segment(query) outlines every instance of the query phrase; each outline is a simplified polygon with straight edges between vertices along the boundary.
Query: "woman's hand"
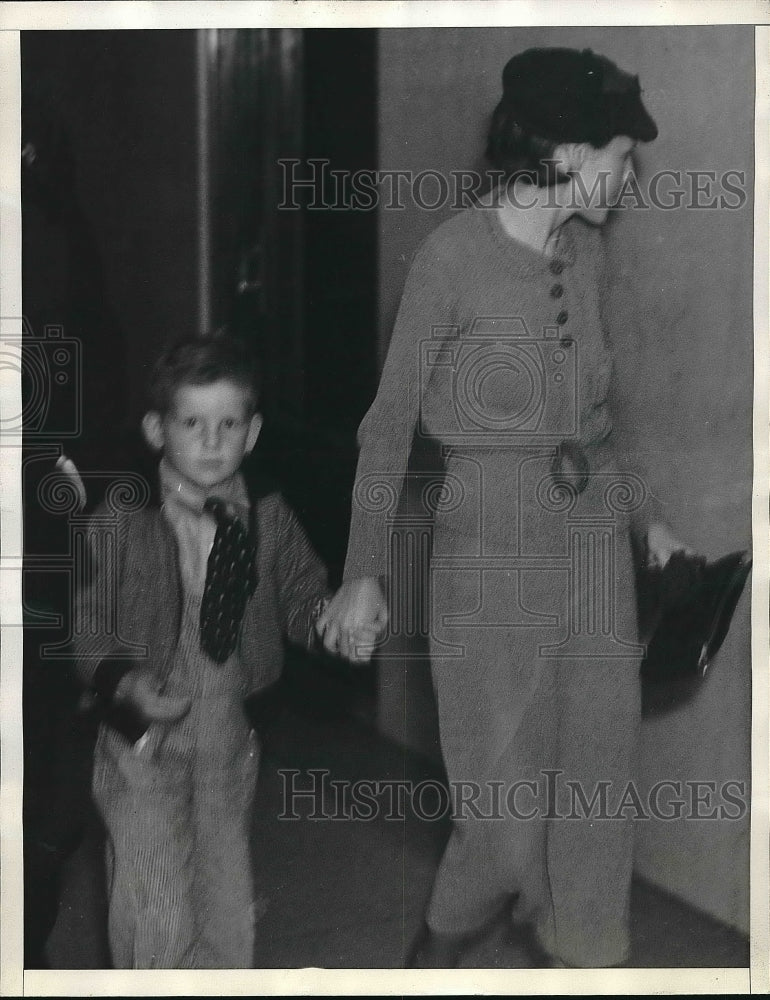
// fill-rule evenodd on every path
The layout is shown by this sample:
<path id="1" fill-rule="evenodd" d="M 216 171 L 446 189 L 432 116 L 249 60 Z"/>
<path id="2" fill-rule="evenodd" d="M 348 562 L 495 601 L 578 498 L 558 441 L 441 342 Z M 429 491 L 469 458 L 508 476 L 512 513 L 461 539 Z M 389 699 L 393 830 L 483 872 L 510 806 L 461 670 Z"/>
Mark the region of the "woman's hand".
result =
<path id="1" fill-rule="evenodd" d="M 316 625 L 326 650 L 333 654 L 340 655 L 354 662 L 367 662 L 371 659 L 377 639 L 383 634 L 388 621 L 387 606 L 377 579 L 373 577 L 364 577 L 345 582 L 329 603 Z"/>
<path id="2" fill-rule="evenodd" d="M 647 534 L 647 566 L 653 568 L 663 568 L 675 552 L 683 552 L 687 555 L 695 555 L 694 551 L 673 536 L 669 526 L 662 522 L 656 522 L 649 526 Z"/>

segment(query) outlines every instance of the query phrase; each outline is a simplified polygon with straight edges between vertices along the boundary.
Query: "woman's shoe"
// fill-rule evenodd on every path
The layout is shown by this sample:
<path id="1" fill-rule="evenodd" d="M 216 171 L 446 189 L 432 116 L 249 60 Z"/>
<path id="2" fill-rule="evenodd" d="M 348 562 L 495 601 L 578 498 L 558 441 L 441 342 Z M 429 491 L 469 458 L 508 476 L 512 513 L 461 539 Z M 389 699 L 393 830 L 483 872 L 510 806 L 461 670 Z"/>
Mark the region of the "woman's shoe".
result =
<path id="1" fill-rule="evenodd" d="M 409 952 L 405 964 L 405 968 L 424 968 L 445 969 L 457 967 L 463 951 L 471 939 L 472 935 L 462 934 L 452 935 L 435 933 L 424 923 L 415 939 Z"/>
<path id="2" fill-rule="evenodd" d="M 531 924 L 525 924 L 513 923 L 513 931 L 516 942 L 524 949 L 531 964 L 530 968 L 543 969 L 574 969 L 584 967 L 570 964 L 556 955 L 546 951 L 538 940 L 536 932 Z M 631 965 L 630 958 L 610 966 L 602 966 L 602 968 L 625 968 Z"/>
<path id="3" fill-rule="evenodd" d="M 532 923 L 526 922 L 514 921 L 511 926 L 514 941 L 519 948 L 523 950 L 530 964 L 529 968 L 542 969 L 570 968 L 565 962 L 556 956 L 551 954 L 544 949 L 538 938 Z"/>

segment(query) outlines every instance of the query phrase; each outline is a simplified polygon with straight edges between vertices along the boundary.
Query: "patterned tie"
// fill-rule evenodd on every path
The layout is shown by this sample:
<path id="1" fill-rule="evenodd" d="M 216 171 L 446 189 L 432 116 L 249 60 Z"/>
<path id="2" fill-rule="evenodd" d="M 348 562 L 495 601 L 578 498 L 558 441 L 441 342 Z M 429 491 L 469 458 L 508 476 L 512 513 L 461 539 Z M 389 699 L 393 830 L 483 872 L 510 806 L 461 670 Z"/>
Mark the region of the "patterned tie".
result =
<path id="1" fill-rule="evenodd" d="M 247 600 L 254 593 L 257 581 L 255 545 L 239 519 L 228 514 L 227 505 L 219 498 L 208 498 L 203 509 L 212 513 L 217 520 L 217 529 L 213 545 L 208 559 L 205 586 L 200 613 L 201 648 L 216 662 L 224 663 L 235 649 Z"/>

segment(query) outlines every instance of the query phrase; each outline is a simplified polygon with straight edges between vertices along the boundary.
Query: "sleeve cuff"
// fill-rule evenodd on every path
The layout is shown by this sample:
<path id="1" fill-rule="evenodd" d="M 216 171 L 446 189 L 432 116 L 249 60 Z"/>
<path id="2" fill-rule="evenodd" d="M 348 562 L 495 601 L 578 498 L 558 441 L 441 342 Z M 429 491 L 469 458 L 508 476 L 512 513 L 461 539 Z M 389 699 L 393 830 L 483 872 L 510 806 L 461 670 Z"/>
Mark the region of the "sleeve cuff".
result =
<path id="1" fill-rule="evenodd" d="M 149 723 L 143 715 L 127 702 L 119 702 L 105 706 L 101 715 L 102 721 L 111 726 L 132 743 L 136 743 L 149 729 Z"/>
<path id="2" fill-rule="evenodd" d="M 125 659 L 100 661 L 90 684 L 96 697 L 96 707 L 101 721 L 111 726 L 133 743 L 140 739 L 149 728 L 149 724 L 141 712 L 128 702 L 120 700 L 116 702 L 114 698 L 115 692 L 121 680 L 135 665 L 133 661 Z"/>
<path id="3" fill-rule="evenodd" d="M 133 661 L 126 659 L 104 660 L 99 663 L 92 677 L 91 686 L 94 692 L 105 702 L 111 702 L 121 680 L 135 665 Z"/>

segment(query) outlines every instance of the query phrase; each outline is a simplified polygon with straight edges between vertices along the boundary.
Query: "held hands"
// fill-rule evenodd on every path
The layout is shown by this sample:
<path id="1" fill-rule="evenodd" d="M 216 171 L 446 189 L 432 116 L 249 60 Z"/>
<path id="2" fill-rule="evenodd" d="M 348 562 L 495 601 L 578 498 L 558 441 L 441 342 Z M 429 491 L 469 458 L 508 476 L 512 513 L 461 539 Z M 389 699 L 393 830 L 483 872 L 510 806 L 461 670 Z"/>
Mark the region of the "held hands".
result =
<path id="1" fill-rule="evenodd" d="M 165 696 L 159 692 L 157 680 L 150 674 L 144 671 L 133 669 L 124 675 L 115 691 L 113 698 L 115 703 L 126 703 L 144 717 L 147 722 L 173 723 L 184 717 L 190 709 L 191 703 L 190 698 Z"/>
<path id="2" fill-rule="evenodd" d="M 675 552 L 683 552 L 690 557 L 695 554 L 693 550 L 675 538 L 666 524 L 662 522 L 656 522 L 649 526 L 647 534 L 647 566 L 651 568 L 663 568 Z"/>
<path id="3" fill-rule="evenodd" d="M 383 634 L 388 622 L 387 604 L 377 579 L 373 577 L 363 577 L 344 583 L 329 603 L 317 623 L 317 630 L 327 651 L 357 663 L 366 663 L 370 661 L 376 644 Z"/>
<path id="4" fill-rule="evenodd" d="M 335 655 L 340 655 L 353 662 L 365 663 L 370 661 L 377 641 L 382 637 L 388 622 L 387 604 L 376 577 L 363 577 L 345 582 L 329 603 L 317 622 L 316 629 L 327 651 Z M 694 555 L 694 551 L 677 539 L 665 523 L 659 522 L 650 525 L 647 535 L 647 564 L 651 567 L 664 567 L 674 552 L 683 552 L 688 555 Z"/>

